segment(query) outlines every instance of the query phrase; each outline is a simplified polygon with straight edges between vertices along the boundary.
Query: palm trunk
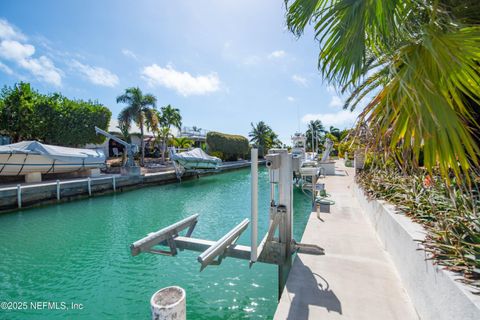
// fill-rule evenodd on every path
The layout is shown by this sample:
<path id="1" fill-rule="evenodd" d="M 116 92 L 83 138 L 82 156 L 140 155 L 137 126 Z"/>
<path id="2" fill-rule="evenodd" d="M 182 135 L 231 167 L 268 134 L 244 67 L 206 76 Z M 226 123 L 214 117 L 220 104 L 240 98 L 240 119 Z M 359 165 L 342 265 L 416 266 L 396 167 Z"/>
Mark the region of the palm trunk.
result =
<path id="1" fill-rule="evenodd" d="M 144 131 L 143 124 L 140 125 L 141 139 L 141 155 L 140 164 L 143 168 L 144 164 L 145 150 L 144 135 Z"/>
<path id="2" fill-rule="evenodd" d="M 166 143 L 166 139 L 165 136 L 162 140 L 162 147 L 161 145 L 162 151 L 162 162 L 163 164 L 165 163 L 165 159 Z"/>

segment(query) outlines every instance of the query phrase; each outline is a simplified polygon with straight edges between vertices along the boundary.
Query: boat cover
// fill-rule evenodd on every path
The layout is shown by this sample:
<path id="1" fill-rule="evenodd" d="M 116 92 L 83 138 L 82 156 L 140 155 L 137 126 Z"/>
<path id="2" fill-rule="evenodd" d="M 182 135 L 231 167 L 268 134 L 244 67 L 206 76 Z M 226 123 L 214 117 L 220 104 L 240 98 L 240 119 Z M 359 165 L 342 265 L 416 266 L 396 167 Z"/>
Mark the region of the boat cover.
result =
<path id="1" fill-rule="evenodd" d="M 71 162 L 80 160 L 83 162 L 105 162 L 105 156 L 102 150 L 98 150 L 73 148 L 43 144 L 36 141 L 23 141 L 17 143 L 0 146 L 0 154 L 25 154 L 40 155 L 53 160 L 65 162 Z"/>
<path id="2" fill-rule="evenodd" d="M 195 149 L 188 151 L 175 154 L 172 155 L 172 160 L 180 160 L 189 161 L 202 162 L 215 163 L 219 164 L 221 163 L 221 159 L 217 158 L 218 157 L 211 156 L 206 153 L 200 148 L 195 148 Z"/>

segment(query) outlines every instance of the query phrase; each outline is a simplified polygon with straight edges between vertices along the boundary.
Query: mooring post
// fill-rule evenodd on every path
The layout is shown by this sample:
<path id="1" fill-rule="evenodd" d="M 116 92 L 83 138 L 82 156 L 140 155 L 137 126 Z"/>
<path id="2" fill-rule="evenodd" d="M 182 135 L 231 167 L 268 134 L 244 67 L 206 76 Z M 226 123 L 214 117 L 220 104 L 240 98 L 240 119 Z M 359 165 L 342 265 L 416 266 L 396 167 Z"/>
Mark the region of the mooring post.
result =
<path id="1" fill-rule="evenodd" d="M 184 289 L 180 287 L 176 286 L 170 286 L 162 289 L 156 292 L 151 298 L 150 302 L 151 306 L 152 320 L 186 320 L 186 294 Z"/>
<path id="2" fill-rule="evenodd" d="M 87 179 L 87 183 L 89 196 L 91 196 L 91 179 L 89 176 Z"/>
<path id="3" fill-rule="evenodd" d="M 60 193 L 60 180 L 56 180 L 56 189 L 57 201 L 59 201 L 61 196 Z"/>
<path id="4" fill-rule="evenodd" d="M 257 255 L 258 233 L 258 149 L 252 147 L 251 152 L 251 255 L 250 259 L 252 263 L 257 261 Z"/>
<path id="5" fill-rule="evenodd" d="M 293 207 L 292 203 L 293 195 L 293 188 L 292 186 L 293 182 L 292 159 L 286 150 L 280 153 L 281 160 L 279 172 L 279 181 L 278 185 L 279 201 L 278 200 L 279 205 L 285 207 L 286 211 L 279 225 L 279 242 L 285 246 L 284 259 L 283 263 L 279 265 L 278 273 L 279 293 L 278 298 L 280 299 L 281 295 L 286 284 L 287 279 L 292 263 L 292 257 L 291 246 L 293 235 Z"/>
<path id="6" fill-rule="evenodd" d="M 114 176 L 112 176 L 112 181 L 113 191 L 116 192 L 116 177 Z"/>
<path id="7" fill-rule="evenodd" d="M 22 206 L 22 199 L 21 190 L 21 186 L 19 183 L 17 186 L 17 200 L 18 208 L 21 208 Z"/>

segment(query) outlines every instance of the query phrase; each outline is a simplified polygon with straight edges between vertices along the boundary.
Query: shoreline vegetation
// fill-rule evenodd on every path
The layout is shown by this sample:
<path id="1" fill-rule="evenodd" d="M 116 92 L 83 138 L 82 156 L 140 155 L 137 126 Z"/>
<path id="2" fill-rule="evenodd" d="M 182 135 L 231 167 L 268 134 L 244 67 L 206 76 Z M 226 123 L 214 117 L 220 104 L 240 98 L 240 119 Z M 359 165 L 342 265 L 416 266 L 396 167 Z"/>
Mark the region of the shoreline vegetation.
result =
<path id="1" fill-rule="evenodd" d="M 456 184 L 449 186 L 445 184 L 441 176 L 429 174 L 426 170 L 417 170 L 408 175 L 404 175 L 394 167 L 384 167 L 371 164 L 366 164 L 366 168 L 358 173 L 356 181 L 367 193 L 370 198 L 384 200 L 394 205 L 399 210 L 416 222 L 421 224 L 427 231 L 426 239 L 422 243 L 431 256 L 435 263 L 451 271 L 458 272 L 463 278 L 462 282 L 466 283 L 473 287 L 476 294 L 480 294 L 480 198 L 480 179 L 472 176 L 473 184 L 468 190 L 466 186 L 460 187 Z"/>
<path id="2" fill-rule="evenodd" d="M 102 143 L 105 137 L 95 134 L 95 126 L 107 131 L 111 116 L 111 111 L 106 107 L 95 101 L 73 100 L 67 98 L 59 93 L 42 94 L 32 89 L 29 83 L 20 82 L 10 87 L 5 86 L 0 92 L 0 134 L 11 137 L 13 143 L 25 140 L 38 140 L 44 143 L 72 147 L 78 147 L 90 143 Z"/>

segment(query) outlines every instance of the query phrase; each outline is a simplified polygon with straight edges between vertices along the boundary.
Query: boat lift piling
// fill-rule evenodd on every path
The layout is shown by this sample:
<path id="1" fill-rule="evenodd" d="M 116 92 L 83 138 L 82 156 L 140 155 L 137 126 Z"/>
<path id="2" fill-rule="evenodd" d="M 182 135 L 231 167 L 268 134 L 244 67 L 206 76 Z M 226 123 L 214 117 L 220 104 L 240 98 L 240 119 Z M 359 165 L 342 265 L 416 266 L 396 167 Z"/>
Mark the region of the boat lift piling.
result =
<path id="1" fill-rule="evenodd" d="M 17 186 L 17 202 L 18 208 L 21 208 L 22 206 L 22 199 L 21 190 L 21 186 L 19 183 Z"/>
<path id="2" fill-rule="evenodd" d="M 257 261 L 258 234 L 258 149 L 252 147 L 251 154 L 251 216 L 252 222 L 251 229 L 251 256 L 250 258 L 251 264 Z"/>
<path id="3" fill-rule="evenodd" d="M 210 265 L 219 265 L 227 257 L 248 260 L 251 266 L 256 262 L 274 264 L 278 265 L 278 274 L 279 286 L 278 297 L 280 297 L 286 282 L 292 263 L 292 255 L 297 251 L 308 254 L 323 255 L 325 251 L 318 246 L 298 243 L 293 239 L 293 185 L 292 156 L 284 149 L 271 149 L 266 157 L 266 165 L 270 173 L 271 193 L 268 229 L 266 234 L 257 247 L 257 232 L 258 214 L 257 206 L 258 198 L 258 173 L 257 150 L 252 148 L 252 190 L 251 219 L 252 223 L 251 238 L 251 246 L 240 245 L 236 243 L 240 236 L 246 229 L 250 223 L 250 219 L 245 219 L 217 241 L 201 239 L 191 237 L 199 218 L 198 213 L 146 236 L 130 245 L 132 257 L 144 252 L 173 256 L 182 250 L 188 250 L 201 252 L 197 259 L 201 266 L 200 271 Z M 275 185 L 278 190 L 278 200 L 275 199 Z M 184 237 L 178 234 L 188 228 Z M 159 247 L 170 247 L 168 251 Z"/>

